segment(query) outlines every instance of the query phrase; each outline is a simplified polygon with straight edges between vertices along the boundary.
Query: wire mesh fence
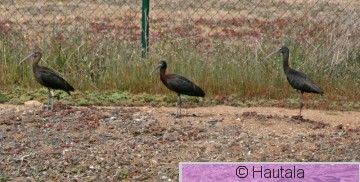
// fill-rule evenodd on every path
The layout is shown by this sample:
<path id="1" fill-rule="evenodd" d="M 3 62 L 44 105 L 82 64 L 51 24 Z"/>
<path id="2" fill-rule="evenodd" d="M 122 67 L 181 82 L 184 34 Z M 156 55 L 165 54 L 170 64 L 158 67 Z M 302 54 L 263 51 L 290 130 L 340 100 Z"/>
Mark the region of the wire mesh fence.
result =
<path id="1" fill-rule="evenodd" d="M 335 0 L 324 1 L 318 0 L 295 0 L 291 1 L 283 0 L 262 1 L 214 0 L 201 0 L 197 1 L 185 0 L 180 1 L 154 0 L 150 2 L 150 41 L 154 42 L 169 38 L 176 40 L 188 39 L 202 43 L 214 40 L 227 40 L 269 37 L 277 40 L 287 36 L 305 43 L 311 43 L 322 39 L 330 33 L 347 35 L 355 38 L 359 36 L 360 28 L 360 2 L 355 0 L 345 0 L 341 1 Z M 83 39 L 90 37 L 110 38 L 121 41 L 139 42 L 141 29 L 141 1 L 117 0 L 94 0 L 90 1 L 78 0 L 47 1 L 43 0 L 30 1 L 26 0 L 4 0 L 1 6 L 0 30 L 2 35 L 7 34 L 12 34 L 39 42 L 50 38 L 64 39 L 75 34 L 81 35 Z"/>
<path id="2" fill-rule="evenodd" d="M 189 45 L 190 51 L 199 48 L 203 51 L 214 52 L 217 46 L 221 45 L 220 49 L 226 55 L 226 51 L 239 52 L 246 49 L 244 57 L 254 57 L 260 49 L 265 54 L 264 48 L 273 50 L 283 44 L 292 45 L 296 44 L 305 50 L 302 55 L 306 55 L 312 59 L 302 60 L 302 64 L 306 64 L 310 67 L 316 67 L 324 73 L 338 76 L 350 73 L 355 76 L 359 71 L 360 57 L 360 0 L 270 0 L 266 1 L 254 0 L 201 0 L 197 1 L 187 0 L 178 1 L 172 0 L 151 0 L 149 17 L 150 27 L 149 43 L 150 47 L 150 53 L 159 54 L 161 58 L 168 56 L 165 44 L 178 45 Z M 122 85 L 113 75 L 128 75 L 124 66 L 127 60 L 134 59 L 134 55 L 141 55 L 141 27 L 142 1 L 124 0 L 63 0 L 59 1 L 51 0 L 4 0 L 0 6 L 0 59 L 0 76 L 1 83 L 10 83 L 18 77 L 14 72 L 23 73 L 22 80 L 30 76 L 16 67 L 19 57 L 24 56 L 31 50 L 39 48 L 44 51 L 44 59 L 49 65 L 65 75 L 91 80 L 96 84 Z M 312 60 L 308 65 L 306 60 Z M 6 61 L 13 61 L 12 65 Z M 237 59 L 232 61 L 237 64 Z M 85 88 L 90 84 L 84 84 Z M 120 65 L 123 69 L 119 70 Z"/>

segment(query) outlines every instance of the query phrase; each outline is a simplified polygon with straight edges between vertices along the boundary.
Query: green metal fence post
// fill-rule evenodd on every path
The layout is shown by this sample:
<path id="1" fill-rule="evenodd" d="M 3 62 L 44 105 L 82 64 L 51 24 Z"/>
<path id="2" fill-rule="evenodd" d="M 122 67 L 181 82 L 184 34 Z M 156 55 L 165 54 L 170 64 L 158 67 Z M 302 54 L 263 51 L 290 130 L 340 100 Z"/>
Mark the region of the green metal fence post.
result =
<path id="1" fill-rule="evenodd" d="M 146 56 L 147 55 L 149 42 L 148 43 L 149 37 L 149 4 L 150 0 L 142 0 L 142 31 L 141 35 L 142 47 L 142 58 L 145 58 Z"/>

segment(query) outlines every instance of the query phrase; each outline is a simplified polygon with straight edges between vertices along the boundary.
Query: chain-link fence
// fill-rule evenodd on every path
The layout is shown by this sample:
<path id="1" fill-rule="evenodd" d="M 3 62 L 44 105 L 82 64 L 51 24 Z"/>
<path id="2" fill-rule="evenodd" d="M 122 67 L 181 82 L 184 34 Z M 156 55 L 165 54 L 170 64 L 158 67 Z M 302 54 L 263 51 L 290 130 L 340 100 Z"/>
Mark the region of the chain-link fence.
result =
<path id="1" fill-rule="evenodd" d="M 243 1 L 233 0 L 201 0 L 197 1 L 187 0 L 178 1 L 162 0 L 151 0 L 150 5 L 150 42 L 159 41 L 166 38 L 173 38 L 177 40 L 187 39 L 201 43 L 216 40 L 227 40 L 270 37 L 274 39 L 288 36 L 305 43 L 311 43 L 322 39 L 330 34 L 337 36 L 345 35 L 355 38 L 360 36 L 360 2 L 356 0 L 330 0 L 326 1 L 318 0 L 274 0 L 270 1 L 250 0 Z M 79 0 L 48 1 L 42 0 L 30 1 L 26 0 L 4 0 L 1 5 L 0 34 L 9 34 L 13 33 L 17 36 L 21 36 L 31 40 L 42 41 L 52 37 L 59 39 L 65 39 L 73 34 L 80 34 L 85 39 L 89 36 L 98 36 L 123 41 L 134 41 L 139 43 L 141 30 L 141 1 L 123 0 L 93 0 L 89 1 Z"/>
<path id="2" fill-rule="evenodd" d="M 142 0 L 5 0 L 0 2 L 0 85 L 11 85 L 19 83 L 30 88 L 34 82 L 25 66 L 18 66 L 19 60 L 32 50 L 39 48 L 43 53 L 43 64 L 78 82 L 77 88 L 113 88 L 143 92 L 153 88 L 149 84 L 147 71 L 141 70 L 160 59 L 170 60 L 177 63 L 198 64 L 197 68 L 181 70 L 186 75 L 196 74 L 201 70 L 212 70 L 210 75 L 215 75 L 213 80 L 204 76 L 198 76 L 207 82 L 214 92 L 237 92 L 236 88 L 217 87 L 219 73 L 213 68 L 226 67 L 228 73 L 230 68 L 249 66 L 248 71 L 241 72 L 234 70 L 230 77 L 241 78 L 245 75 L 255 76 L 259 73 L 271 74 L 270 70 L 276 70 L 276 78 L 283 79 L 278 75 L 283 75 L 280 63 L 271 69 L 264 64 L 266 54 L 285 43 L 291 50 L 291 65 L 297 69 L 309 69 L 307 73 L 327 80 L 346 77 L 352 79 L 351 85 L 360 85 L 358 78 L 360 71 L 360 1 L 356 0 L 229 0 L 180 0 L 150 0 L 150 11 L 149 18 L 150 32 L 149 39 L 150 53 L 146 61 L 141 61 L 141 32 Z M 172 71 L 176 72 L 187 65 L 178 64 Z M 206 66 L 200 64 L 209 62 L 213 63 Z M 332 88 L 340 85 L 331 85 Z"/>

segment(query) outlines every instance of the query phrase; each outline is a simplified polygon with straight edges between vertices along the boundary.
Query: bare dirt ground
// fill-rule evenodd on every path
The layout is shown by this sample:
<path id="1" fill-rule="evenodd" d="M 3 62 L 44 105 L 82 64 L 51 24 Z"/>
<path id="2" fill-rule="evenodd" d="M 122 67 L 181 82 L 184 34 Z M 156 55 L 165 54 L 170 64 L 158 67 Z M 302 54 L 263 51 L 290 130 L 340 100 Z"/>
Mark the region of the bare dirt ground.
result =
<path id="1" fill-rule="evenodd" d="M 360 112 L 341 112 L 310 110 L 303 110 L 304 119 L 298 120 L 291 118 L 299 111 L 280 108 L 251 107 L 247 108 L 224 106 L 202 107 L 183 109 L 184 117 L 175 119 L 173 115 L 177 108 L 158 107 L 71 107 L 58 104 L 53 112 L 47 112 L 41 107 L 21 105 L 0 105 L 0 177 L 6 181 L 160 181 L 178 181 L 178 163 L 193 161 L 201 162 L 214 161 L 240 162 L 259 161 L 280 161 L 285 162 L 298 161 L 360 161 Z"/>

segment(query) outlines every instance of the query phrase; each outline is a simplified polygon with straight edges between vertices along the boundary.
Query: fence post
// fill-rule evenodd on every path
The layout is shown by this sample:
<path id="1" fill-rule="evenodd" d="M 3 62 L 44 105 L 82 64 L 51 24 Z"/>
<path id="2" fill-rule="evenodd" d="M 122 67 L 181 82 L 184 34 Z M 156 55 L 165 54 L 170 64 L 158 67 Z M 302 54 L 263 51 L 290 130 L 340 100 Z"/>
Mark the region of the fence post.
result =
<path id="1" fill-rule="evenodd" d="M 142 58 L 145 58 L 146 56 L 147 55 L 149 42 L 148 43 L 149 37 L 149 2 L 151 0 L 142 0 L 142 31 L 141 35 L 142 47 Z"/>

